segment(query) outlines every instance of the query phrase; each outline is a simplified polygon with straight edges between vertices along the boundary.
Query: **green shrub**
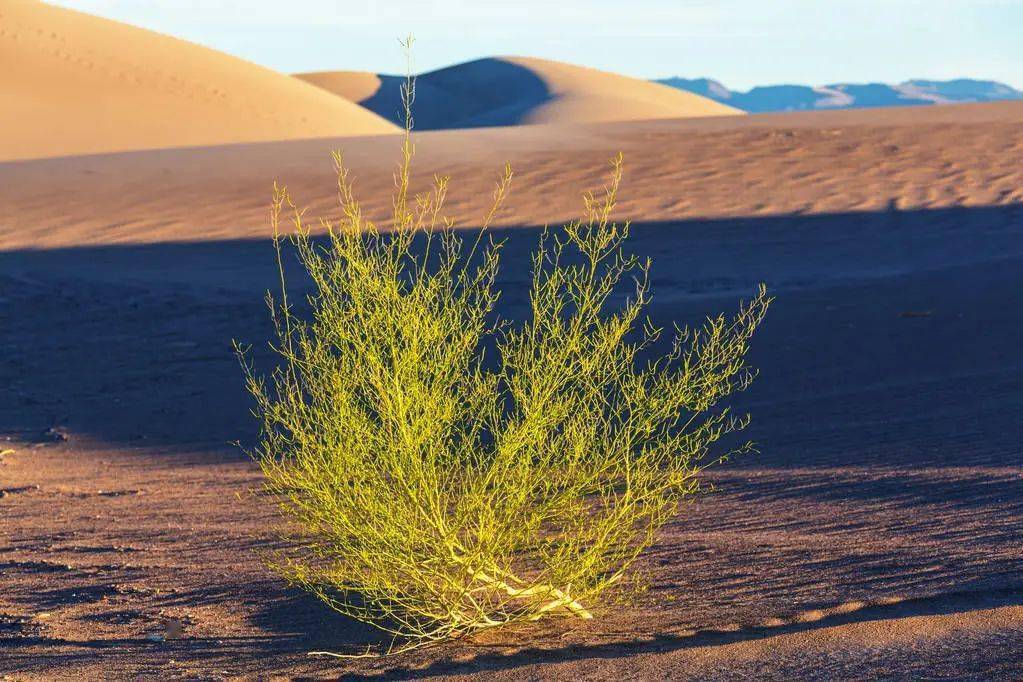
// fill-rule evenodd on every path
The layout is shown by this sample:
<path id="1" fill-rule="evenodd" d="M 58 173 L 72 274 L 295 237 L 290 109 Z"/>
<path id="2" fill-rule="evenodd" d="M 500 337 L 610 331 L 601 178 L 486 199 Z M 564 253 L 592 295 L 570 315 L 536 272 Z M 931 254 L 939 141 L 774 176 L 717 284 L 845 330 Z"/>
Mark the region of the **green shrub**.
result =
<path id="1" fill-rule="evenodd" d="M 506 168 L 482 231 L 465 236 L 441 216 L 448 180 L 437 180 L 431 192 L 411 198 L 408 189 L 413 146 L 406 133 L 391 224 L 383 229 L 363 217 L 340 157 L 336 156 L 342 217 L 327 224 L 323 243 L 314 239 L 285 189 L 275 188 L 271 217 L 280 266 L 282 214 L 292 213 L 296 250 L 313 283 L 308 315 L 296 313 L 288 301 L 281 266 L 281 301 L 269 300 L 279 339 L 281 366 L 264 381 L 245 364 L 264 430 L 256 453 L 270 490 L 298 531 L 274 567 L 291 582 L 314 593 L 339 612 L 374 625 L 413 645 L 559 614 L 591 619 L 593 607 L 624 588 L 630 567 L 685 497 L 697 491 L 699 471 L 728 452 L 710 456 L 716 441 L 748 424 L 718 404 L 725 396 L 748 385 L 754 375 L 744 362 L 748 342 L 770 303 L 763 287 L 733 318 L 715 317 L 698 330 L 678 330 L 671 353 L 648 363 L 638 358 L 661 332 L 640 318 L 649 299 L 648 263 L 622 253 L 629 227 L 610 220 L 621 177 L 621 158 L 615 159 L 610 181 L 601 197 L 586 196 L 584 218 L 542 238 L 533 260 L 530 318 L 517 324 L 498 320 L 495 282 L 502 245 L 484 233 L 507 192 L 512 173 Z M 631 296 L 615 307 L 623 277 L 636 280 Z"/>

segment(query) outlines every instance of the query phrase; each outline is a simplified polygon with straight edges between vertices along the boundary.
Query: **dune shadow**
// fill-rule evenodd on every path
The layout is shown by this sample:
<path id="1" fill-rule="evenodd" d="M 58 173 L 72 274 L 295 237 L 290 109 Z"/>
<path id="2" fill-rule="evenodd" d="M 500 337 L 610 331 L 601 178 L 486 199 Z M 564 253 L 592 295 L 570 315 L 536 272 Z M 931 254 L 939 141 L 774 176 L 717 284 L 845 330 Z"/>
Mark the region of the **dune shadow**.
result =
<path id="1" fill-rule="evenodd" d="M 552 97 L 547 84 L 530 69 L 500 58 L 484 58 L 416 76 L 415 117 L 414 126 L 417 131 L 515 125 L 523 122 L 528 113 Z M 358 103 L 398 125 L 405 125 L 401 89 L 405 82 L 403 76 L 381 75 L 380 86 L 374 94 Z"/>
<path id="2" fill-rule="evenodd" d="M 762 444 L 757 466 L 918 463 L 931 466 L 1016 464 L 1023 425 L 1013 417 L 1023 410 L 1023 382 L 1017 343 L 1023 332 L 1023 207 L 999 207 L 687 221 L 633 225 L 628 249 L 653 261 L 653 319 L 662 324 L 699 322 L 706 314 L 730 310 L 762 280 L 779 296 L 752 348 L 752 362 L 762 370 L 759 380 L 736 404 L 755 413 L 750 436 Z M 6 316 L 0 365 L 0 432 L 50 448 L 47 429 L 55 426 L 109 443 L 180 448 L 218 447 L 252 438 L 256 429 L 231 340 L 250 344 L 256 366 L 270 368 L 274 360 L 267 346 L 272 331 L 262 294 L 276 282 L 273 249 L 264 240 L 25 250 L 0 253 L 0 300 Z M 502 289 L 501 315 L 514 319 L 527 315 L 531 257 L 540 229 L 523 227 L 494 231 L 506 240 L 498 284 Z M 288 258 L 290 282 L 303 282 L 297 263 Z"/>

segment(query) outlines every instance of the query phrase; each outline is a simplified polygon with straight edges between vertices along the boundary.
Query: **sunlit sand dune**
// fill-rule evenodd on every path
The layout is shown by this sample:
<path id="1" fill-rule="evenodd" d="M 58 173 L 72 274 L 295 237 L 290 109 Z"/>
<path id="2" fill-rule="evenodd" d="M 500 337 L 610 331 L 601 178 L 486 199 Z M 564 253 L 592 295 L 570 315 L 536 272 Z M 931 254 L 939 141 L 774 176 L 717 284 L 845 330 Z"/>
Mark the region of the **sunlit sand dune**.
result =
<path id="1" fill-rule="evenodd" d="M 0 160 L 137 149 L 330 136 L 368 135 L 394 133 L 394 126 L 365 109 L 288 76 L 200 46 L 138 28 L 29 0 L 5 0 L 0 6 Z"/>
<path id="2" fill-rule="evenodd" d="M 500 57 L 475 60 L 420 75 L 416 83 L 416 123 L 418 129 L 435 129 L 546 123 L 574 123 L 742 115 L 741 111 L 700 96 L 651 82 L 589 68 L 543 59 L 520 57 Z M 298 74 L 298 78 L 356 102 L 391 120 L 401 120 L 400 85 L 405 80 L 401 77 L 341 71 Z"/>

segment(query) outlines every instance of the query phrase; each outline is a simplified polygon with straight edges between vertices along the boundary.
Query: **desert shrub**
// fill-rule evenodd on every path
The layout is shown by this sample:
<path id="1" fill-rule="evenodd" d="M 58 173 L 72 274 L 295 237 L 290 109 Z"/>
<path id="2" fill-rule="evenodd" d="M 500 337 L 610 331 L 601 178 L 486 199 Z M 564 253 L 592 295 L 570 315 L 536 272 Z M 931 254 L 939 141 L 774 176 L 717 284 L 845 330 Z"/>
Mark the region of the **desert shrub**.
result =
<path id="1" fill-rule="evenodd" d="M 279 339 L 280 366 L 264 379 L 245 366 L 263 428 L 257 456 L 269 490 L 298 530 L 273 566 L 291 582 L 314 593 L 339 612 L 376 626 L 413 645 L 559 614 L 584 618 L 626 584 L 630 567 L 684 498 L 698 490 L 700 470 L 729 452 L 714 452 L 720 438 L 748 424 L 721 405 L 722 398 L 747 386 L 754 376 L 744 359 L 749 341 L 771 302 L 763 288 L 730 319 L 720 315 L 694 330 L 676 328 L 671 352 L 661 358 L 644 358 L 661 332 L 642 316 L 649 299 L 648 264 L 622 251 L 630 228 L 611 219 L 621 178 L 621 158 L 615 159 L 605 191 L 585 198 L 583 219 L 543 235 L 533 259 L 530 317 L 517 323 L 498 319 L 496 279 L 502 245 L 485 231 L 508 192 L 512 172 L 506 169 L 497 186 L 493 208 L 477 232 L 460 232 L 441 216 L 448 181 L 439 178 L 430 192 L 411 197 L 408 189 L 413 146 L 406 132 L 390 224 L 381 226 L 364 218 L 340 156 L 336 156 L 341 218 L 323 223 L 326 236 L 316 240 L 285 189 L 275 188 L 271 217 L 282 276 L 280 300 L 268 299 Z M 305 314 L 289 304 L 283 276 L 281 222 L 288 212 L 294 224 L 293 242 L 312 283 Z"/>

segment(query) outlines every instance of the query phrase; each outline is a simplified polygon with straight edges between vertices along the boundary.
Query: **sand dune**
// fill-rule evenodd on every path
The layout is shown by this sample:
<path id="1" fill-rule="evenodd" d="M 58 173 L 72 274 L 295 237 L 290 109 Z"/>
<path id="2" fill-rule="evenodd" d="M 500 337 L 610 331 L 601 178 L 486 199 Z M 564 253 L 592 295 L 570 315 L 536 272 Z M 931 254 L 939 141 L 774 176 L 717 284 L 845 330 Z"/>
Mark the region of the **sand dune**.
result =
<path id="1" fill-rule="evenodd" d="M 138 149 L 267 140 L 391 133 L 395 127 L 370 112 L 290 77 L 210 49 L 134 27 L 29 0 L 6 0 L 0 7 L 0 89 L 0 160 Z"/>
<path id="2" fill-rule="evenodd" d="M 603 71 L 543 59 L 520 57 L 501 57 L 476 60 L 420 75 L 417 79 L 416 125 L 421 130 L 546 123 L 574 123 L 739 115 L 743 112 L 700 96 L 658 84 Z M 392 121 L 400 121 L 400 77 L 353 72 L 316 72 L 296 75 L 301 79 L 356 102 Z"/>
<path id="3" fill-rule="evenodd" d="M 1023 203 L 1023 101 L 941 107 L 772 114 L 700 119 L 593 123 L 574 126 L 543 125 L 417 133 L 416 189 L 423 189 L 434 173 L 451 174 L 450 214 L 461 225 L 473 225 L 483 214 L 500 166 L 509 161 L 516 172 L 511 198 L 497 220 L 502 226 L 532 225 L 569 220 L 578 215 L 581 192 L 600 184 L 612 154 L 625 153 L 625 176 L 619 214 L 637 221 L 673 221 L 681 219 L 923 209 Z M 0 249 L 69 247 L 90 244 L 134 243 L 266 237 L 266 203 L 273 178 L 284 180 L 313 214 L 330 215 L 337 207 L 329 151 L 339 147 L 353 168 L 357 191 L 368 215 L 381 219 L 390 210 L 393 166 L 399 151 L 399 137 L 387 136 L 246 144 L 0 164 L 0 184 L 11 199 L 0 206 Z"/>
<path id="4" fill-rule="evenodd" d="M 393 76 L 384 76 L 368 72 L 356 71 L 325 71 L 296 74 L 295 77 L 351 101 L 360 103 L 379 94 L 382 88 L 391 87 L 397 96 L 400 78 Z M 392 118 L 395 114 L 388 113 L 386 118 Z M 395 99 L 396 104 L 400 103 L 400 99 Z"/>

